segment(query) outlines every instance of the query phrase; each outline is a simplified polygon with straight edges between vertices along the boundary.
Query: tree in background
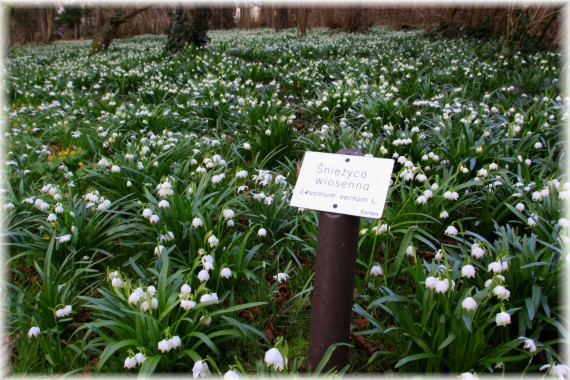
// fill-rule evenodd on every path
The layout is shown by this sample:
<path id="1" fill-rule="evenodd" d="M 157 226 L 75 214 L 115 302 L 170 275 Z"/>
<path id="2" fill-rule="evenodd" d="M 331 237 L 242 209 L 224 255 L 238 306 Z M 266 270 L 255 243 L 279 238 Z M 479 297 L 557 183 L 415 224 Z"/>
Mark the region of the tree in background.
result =
<path id="1" fill-rule="evenodd" d="M 276 6 L 276 9 L 275 16 L 273 24 L 276 31 L 282 30 L 288 28 L 289 21 L 288 12 L 288 8 L 283 5 L 279 6 Z"/>
<path id="2" fill-rule="evenodd" d="M 299 5 L 296 10 L 296 26 L 297 34 L 299 34 L 305 36 L 307 32 L 307 17 L 308 11 L 305 5 Z"/>
<path id="3" fill-rule="evenodd" d="M 45 29 L 44 41 L 42 41 L 46 44 L 50 44 L 53 40 L 54 30 L 54 26 L 55 8 L 52 6 L 44 9 Z"/>
<path id="4" fill-rule="evenodd" d="M 246 1 L 244 1 L 240 3 L 240 26 L 241 28 L 245 28 L 247 29 L 251 27 L 251 22 L 250 11 Z"/>
<path id="5" fill-rule="evenodd" d="M 81 8 L 71 7 L 66 7 L 63 11 L 59 16 L 58 24 L 66 26 L 74 31 L 74 38 L 79 40 L 80 36 L 80 28 L 82 12 Z"/>
<path id="6" fill-rule="evenodd" d="M 195 8 L 190 12 L 191 20 L 188 16 L 182 6 L 177 5 L 173 13 L 171 26 L 169 30 L 165 49 L 168 54 L 173 54 L 183 49 L 187 45 L 193 45 L 199 47 L 205 46 L 210 41 L 207 35 L 208 27 L 208 21 L 210 17 L 210 12 L 209 8 Z"/>
<path id="7" fill-rule="evenodd" d="M 147 7 L 139 8 L 132 10 L 125 15 L 122 15 L 121 9 L 108 8 L 105 18 L 105 24 L 101 30 L 97 34 L 94 38 L 92 44 L 91 43 L 90 56 L 104 50 L 108 49 L 112 42 L 117 36 L 119 26 L 125 23 L 138 14 L 152 7 L 148 6 Z"/>
<path id="8" fill-rule="evenodd" d="M 235 9 L 225 5 L 217 6 L 212 5 L 210 8 L 211 15 L 211 27 L 214 29 L 220 29 L 225 30 L 234 28 L 236 26 L 234 16 Z"/>
<path id="9" fill-rule="evenodd" d="M 343 32 L 352 33 L 366 33 L 369 28 L 369 23 L 366 17 L 366 13 L 364 9 L 358 5 L 354 6 L 350 5 L 343 14 L 343 19 L 341 29 Z"/>

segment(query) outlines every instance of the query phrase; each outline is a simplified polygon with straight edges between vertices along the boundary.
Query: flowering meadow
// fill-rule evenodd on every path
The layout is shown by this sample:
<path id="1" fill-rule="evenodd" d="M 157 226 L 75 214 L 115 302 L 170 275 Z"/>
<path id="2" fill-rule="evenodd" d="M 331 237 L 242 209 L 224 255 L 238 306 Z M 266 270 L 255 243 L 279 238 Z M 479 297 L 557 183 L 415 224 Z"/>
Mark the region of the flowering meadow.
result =
<path id="1" fill-rule="evenodd" d="M 468 379 L 487 374 L 545 374 L 561 377 L 570 372 L 564 360 L 565 330 L 562 274 L 567 266 L 570 221 L 564 217 L 564 201 L 570 197 L 570 186 L 564 174 L 563 126 L 567 116 L 561 85 L 561 55 L 559 51 L 507 54 L 499 41 L 431 39 L 421 31 L 398 32 L 377 28 L 362 36 L 312 28 L 306 37 L 264 29 L 208 33 L 212 41 L 205 49 L 190 48 L 175 56 L 164 55 L 165 36 L 146 36 L 114 41 L 109 51 L 89 57 L 89 41 L 59 42 L 49 46 L 15 46 L 4 64 L 4 87 L 7 92 L 3 137 L 1 209 L 5 252 L 4 287 L 4 339 L 11 374 L 143 374 L 184 372 L 196 377 L 323 373 L 322 366 L 310 368 L 307 357 L 319 212 L 291 207 L 289 203 L 305 151 L 336 152 L 342 148 L 358 148 L 366 155 L 396 160 L 382 220 L 361 218 L 348 366 L 335 369 L 341 373 L 448 373 Z"/>

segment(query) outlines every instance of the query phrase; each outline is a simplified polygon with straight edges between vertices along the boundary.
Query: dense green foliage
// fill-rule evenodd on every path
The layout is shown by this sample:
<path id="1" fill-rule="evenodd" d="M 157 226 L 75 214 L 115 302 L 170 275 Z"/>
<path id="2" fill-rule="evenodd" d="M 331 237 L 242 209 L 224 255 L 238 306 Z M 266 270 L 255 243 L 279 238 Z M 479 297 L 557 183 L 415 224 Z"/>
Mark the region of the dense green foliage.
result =
<path id="1" fill-rule="evenodd" d="M 566 334 L 562 312 L 560 275 L 566 265 L 569 221 L 561 214 L 570 188 L 561 169 L 565 159 L 561 135 L 564 107 L 560 87 L 560 52 L 502 56 L 500 42 L 463 39 L 432 42 L 420 32 L 394 32 L 375 28 L 367 35 L 350 35 L 317 28 L 301 38 L 291 31 L 276 33 L 268 30 L 213 32 L 207 49 L 189 48 L 171 57 L 164 56 L 165 37 L 146 36 L 116 41 L 106 53 L 88 57 L 89 42 L 62 42 L 49 46 L 22 46 L 11 49 L 6 76 L 9 99 L 4 142 L 3 232 L 9 251 L 6 262 L 7 338 L 11 343 L 10 363 L 14 373 L 134 372 L 185 372 L 221 374 L 319 373 L 306 362 L 318 218 L 316 211 L 294 209 L 289 201 L 304 151 L 335 152 L 342 148 L 359 148 L 364 154 L 396 160 L 384 216 L 379 220 L 362 218 L 348 372 L 447 372 L 456 373 L 536 372 L 546 364 L 553 375 L 565 371 L 560 354 Z"/>

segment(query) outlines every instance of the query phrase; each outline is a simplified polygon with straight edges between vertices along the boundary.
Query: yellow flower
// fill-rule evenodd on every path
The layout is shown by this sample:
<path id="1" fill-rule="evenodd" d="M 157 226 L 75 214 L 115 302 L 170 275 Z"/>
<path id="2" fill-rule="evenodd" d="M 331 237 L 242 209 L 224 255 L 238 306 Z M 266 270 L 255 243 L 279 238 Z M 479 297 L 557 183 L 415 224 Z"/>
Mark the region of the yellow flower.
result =
<path id="1" fill-rule="evenodd" d="M 56 223 L 57 222 L 53 221 L 51 222 L 51 226 L 55 228 L 56 227 Z"/>
<path id="2" fill-rule="evenodd" d="M 83 165 L 82 161 L 81 163 L 80 161 L 78 164 L 79 167 L 82 167 Z"/>
<path id="3" fill-rule="evenodd" d="M 43 237 L 44 240 L 49 240 L 50 238 L 51 237 L 47 234 L 44 234 Z"/>

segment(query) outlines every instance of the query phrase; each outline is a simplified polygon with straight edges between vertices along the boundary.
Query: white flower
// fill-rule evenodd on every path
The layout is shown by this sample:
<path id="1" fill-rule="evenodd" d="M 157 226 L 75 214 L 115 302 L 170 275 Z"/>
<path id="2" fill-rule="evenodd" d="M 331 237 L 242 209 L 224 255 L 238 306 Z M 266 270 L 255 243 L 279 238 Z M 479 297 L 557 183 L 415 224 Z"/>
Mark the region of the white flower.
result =
<path id="1" fill-rule="evenodd" d="M 409 245 L 406 249 L 406 254 L 409 256 L 414 256 L 414 247 L 411 245 Z"/>
<path id="2" fill-rule="evenodd" d="M 221 182 L 225 177 L 225 174 L 221 173 L 223 174 L 220 174 L 212 176 L 212 180 L 211 178 L 212 183 L 216 184 Z"/>
<path id="3" fill-rule="evenodd" d="M 466 297 L 462 302 L 462 308 L 469 311 L 470 310 L 474 310 L 476 309 L 478 305 L 474 298 L 470 297 Z"/>
<path id="4" fill-rule="evenodd" d="M 226 220 L 231 219 L 235 216 L 234 211 L 230 209 L 224 209 L 222 212 L 223 216 Z"/>
<path id="5" fill-rule="evenodd" d="M 441 219 L 445 219 L 449 217 L 449 213 L 445 210 L 443 210 L 442 213 L 441 211 L 439 216 Z"/>
<path id="6" fill-rule="evenodd" d="M 164 246 L 162 245 L 157 245 L 159 246 L 155 247 L 154 252 L 155 255 L 159 256 L 161 255 L 164 248 Z"/>
<path id="7" fill-rule="evenodd" d="M 560 218 L 558 222 L 561 228 L 566 228 L 570 227 L 570 221 L 568 219 L 564 218 Z"/>
<path id="8" fill-rule="evenodd" d="M 249 150 L 251 149 L 251 145 L 249 143 L 245 143 L 244 142 L 243 147 L 245 150 Z"/>
<path id="9" fill-rule="evenodd" d="M 119 277 L 116 277 L 112 279 L 112 285 L 114 288 L 121 287 L 124 285 Z"/>
<path id="10" fill-rule="evenodd" d="M 226 223 L 227 227 L 234 227 L 235 223 L 232 219 L 228 220 Z"/>
<path id="11" fill-rule="evenodd" d="M 504 286 L 500 285 L 497 285 L 493 290 L 493 294 L 497 296 L 499 299 L 504 300 L 508 300 L 510 296 L 510 291 L 507 290 Z"/>
<path id="12" fill-rule="evenodd" d="M 421 173 L 416 175 L 416 180 L 420 182 L 424 182 L 428 180 L 427 176 L 424 174 Z"/>
<path id="13" fill-rule="evenodd" d="M 201 321 L 204 325 L 209 326 L 211 324 L 212 318 L 208 316 L 206 317 L 207 316 L 202 316 L 200 319 L 200 323 Z"/>
<path id="14" fill-rule="evenodd" d="M 537 350 L 536 345 L 533 339 L 530 339 L 523 336 L 519 337 L 520 340 L 521 338 L 524 342 L 524 348 L 529 350 L 531 353 L 536 351 Z"/>
<path id="15" fill-rule="evenodd" d="M 503 267 L 502 263 L 497 261 L 498 262 L 493 262 L 488 265 L 488 271 L 491 272 L 495 273 L 499 273 L 503 271 Z"/>
<path id="16" fill-rule="evenodd" d="M 226 380 L 238 380 L 241 378 L 238 373 L 234 370 L 228 370 L 228 371 L 224 373 L 223 379 Z"/>
<path id="17" fill-rule="evenodd" d="M 473 243 L 471 247 L 471 255 L 476 258 L 479 259 L 484 256 L 485 252 L 477 243 Z"/>
<path id="18" fill-rule="evenodd" d="M 148 219 L 149 218 L 153 215 L 152 210 L 148 208 L 145 208 L 142 213 L 142 216 Z"/>
<path id="19" fill-rule="evenodd" d="M 197 228 L 203 225 L 203 221 L 199 218 L 197 217 L 192 220 L 192 224 L 194 228 Z"/>
<path id="20" fill-rule="evenodd" d="M 445 231 L 444 233 L 447 235 L 452 236 L 456 236 L 458 233 L 458 231 L 456 227 L 452 226 L 448 226 Z"/>
<path id="21" fill-rule="evenodd" d="M 183 294 L 190 294 L 191 292 L 191 287 L 187 284 L 183 284 L 180 290 L 180 292 Z"/>
<path id="22" fill-rule="evenodd" d="M 210 277 L 208 271 L 206 270 L 201 270 L 198 274 L 197 276 L 200 281 L 203 282 L 208 281 Z"/>
<path id="23" fill-rule="evenodd" d="M 28 336 L 29 338 L 37 336 L 40 332 L 40 328 L 36 326 L 34 326 L 30 328 L 28 332 Z"/>
<path id="24" fill-rule="evenodd" d="M 170 341 L 163 339 L 162 341 L 158 342 L 158 349 L 163 353 L 171 350 L 172 348 Z"/>
<path id="25" fill-rule="evenodd" d="M 172 185 L 170 182 L 166 181 L 157 186 L 158 194 L 159 196 L 163 197 L 174 194 L 174 192 L 172 189 Z"/>
<path id="26" fill-rule="evenodd" d="M 67 242 L 71 240 L 72 236 L 71 234 L 68 234 L 58 237 L 57 238 L 60 243 L 62 243 Z"/>
<path id="27" fill-rule="evenodd" d="M 511 319 L 510 315 L 506 312 L 501 312 L 496 315 L 495 321 L 498 327 L 499 326 L 505 326 L 511 323 Z"/>
<path id="28" fill-rule="evenodd" d="M 163 208 L 168 208 L 170 205 L 168 201 L 166 200 L 162 200 L 158 203 L 158 207 Z"/>
<path id="29" fill-rule="evenodd" d="M 457 200 L 459 198 L 459 194 L 456 192 L 446 191 L 443 196 L 444 196 L 445 199 L 452 200 Z"/>
<path id="30" fill-rule="evenodd" d="M 108 276 L 110 280 L 112 280 L 116 277 L 118 276 L 118 271 L 112 271 L 114 272 L 110 272 Z"/>
<path id="31" fill-rule="evenodd" d="M 439 281 L 438 279 L 432 276 L 428 276 L 426 279 L 425 284 L 426 282 L 426 288 L 436 289 L 436 287 Z"/>
<path id="32" fill-rule="evenodd" d="M 465 372 L 456 377 L 458 377 L 462 380 L 477 380 L 480 378 L 474 373 L 469 372 Z"/>
<path id="33" fill-rule="evenodd" d="M 214 247 L 218 245 L 219 244 L 219 240 L 213 235 L 212 235 L 208 238 L 208 242 L 210 246 L 210 247 Z"/>
<path id="34" fill-rule="evenodd" d="M 273 276 L 274 279 L 278 279 L 276 280 L 280 283 L 287 280 L 289 277 L 289 275 L 285 273 L 279 273 L 275 276 Z"/>
<path id="35" fill-rule="evenodd" d="M 160 233 L 159 238 L 160 242 L 169 241 L 175 240 L 174 239 L 174 235 L 172 231 L 167 231 L 167 233 L 165 234 Z"/>
<path id="36" fill-rule="evenodd" d="M 61 317 L 67 316 L 71 313 L 72 309 L 72 307 L 71 305 L 67 305 L 62 309 L 58 309 L 55 313 L 56 317 L 60 318 Z"/>
<path id="37" fill-rule="evenodd" d="M 537 222 L 535 218 L 535 217 L 534 213 L 532 216 L 531 214 L 531 218 L 530 216 L 527 221 L 529 226 L 533 227 L 537 225 Z"/>
<path id="38" fill-rule="evenodd" d="M 222 268 L 222 270 L 220 272 L 220 276 L 227 279 L 231 277 L 232 276 L 232 272 L 230 268 L 224 267 L 226 268 Z"/>
<path id="39" fill-rule="evenodd" d="M 373 227 L 372 228 L 371 230 L 377 235 L 379 235 L 384 232 L 389 231 L 390 227 L 389 228 L 388 224 L 382 224 L 379 226 L 377 225 Z"/>
<path id="40" fill-rule="evenodd" d="M 449 287 L 449 281 L 446 277 L 444 280 L 439 280 L 435 288 L 435 292 L 438 293 L 444 293 L 448 291 Z"/>
<path id="41" fill-rule="evenodd" d="M 549 372 L 551 376 L 557 376 L 558 380 L 562 380 L 566 378 L 569 370 L 569 366 L 562 364 L 557 364 L 555 365 L 547 364 L 540 367 L 539 370 L 542 371 L 546 369 L 550 368 Z"/>
<path id="42" fill-rule="evenodd" d="M 270 136 L 272 133 L 273 132 L 269 129 L 268 128 L 265 132 L 265 135 Z"/>
<path id="43" fill-rule="evenodd" d="M 110 168 L 111 172 L 115 173 L 119 173 L 121 170 L 121 168 L 117 165 L 112 165 L 111 170 Z"/>
<path id="44" fill-rule="evenodd" d="M 149 306 L 148 301 L 147 302 L 146 300 L 141 303 L 140 307 L 142 311 L 147 311 L 149 310 Z"/>
<path id="45" fill-rule="evenodd" d="M 525 210 L 525 205 L 522 203 L 517 203 L 515 207 L 519 212 L 521 212 Z"/>
<path id="46" fill-rule="evenodd" d="M 208 364 L 202 361 L 196 361 L 194 365 L 192 371 L 194 380 L 195 379 L 199 377 L 204 377 L 207 375 L 208 371 Z"/>
<path id="47" fill-rule="evenodd" d="M 440 261 L 443 259 L 443 253 L 441 249 L 438 249 L 438 250 L 435 255 L 434 258 L 434 260 L 439 262 Z"/>
<path id="48" fill-rule="evenodd" d="M 422 195 L 415 199 L 416 204 L 427 204 L 427 198 L 423 195 Z"/>
<path id="49" fill-rule="evenodd" d="M 105 167 L 110 166 L 110 164 L 105 158 L 101 158 L 98 162 L 98 165 Z"/>
<path id="50" fill-rule="evenodd" d="M 125 359 L 124 366 L 125 368 L 130 369 L 135 367 L 137 363 L 135 357 L 128 357 Z"/>
<path id="51" fill-rule="evenodd" d="M 472 265 L 468 264 L 464 266 L 461 268 L 462 277 L 465 277 L 470 278 L 475 277 L 475 267 Z"/>
<path id="52" fill-rule="evenodd" d="M 53 222 L 57 220 L 57 218 L 56 214 L 52 213 L 50 213 L 47 218 L 48 223 L 49 222 Z"/>
<path id="53" fill-rule="evenodd" d="M 157 223 L 159 220 L 160 219 L 158 215 L 154 214 L 149 218 L 149 219 L 151 223 Z"/>
<path id="54" fill-rule="evenodd" d="M 128 301 L 130 304 L 139 302 L 141 298 L 145 296 L 145 292 L 139 287 L 137 288 L 136 288 L 130 296 L 129 295 Z"/>
<path id="55" fill-rule="evenodd" d="M 381 266 L 377 265 L 376 265 L 372 267 L 370 271 L 370 274 L 376 277 L 382 276 L 383 272 Z"/>
<path id="56" fill-rule="evenodd" d="M 210 294 L 205 294 L 200 297 L 200 302 L 217 302 L 218 300 L 218 298 L 217 293 L 214 293 Z"/>
<path id="57" fill-rule="evenodd" d="M 172 348 L 176 348 L 180 346 L 181 346 L 181 340 L 179 336 L 173 336 L 173 337 L 169 339 L 169 342 L 172 347 Z"/>
<path id="58" fill-rule="evenodd" d="M 157 290 L 156 289 L 153 285 L 151 285 L 147 287 L 147 291 L 151 296 L 151 297 L 155 295 Z"/>
<path id="59" fill-rule="evenodd" d="M 137 364 L 141 364 L 145 361 L 146 357 L 140 352 L 136 354 L 135 355 L 134 357 L 137 363 Z"/>
<path id="60" fill-rule="evenodd" d="M 267 234 L 267 232 L 265 228 L 260 228 L 258 232 L 258 235 L 262 237 L 266 236 Z"/>
<path id="61" fill-rule="evenodd" d="M 195 301 L 187 300 L 181 300 L 180 306 L 185 310 L 187 311 L 192 309 L 196 306 L 196 302 Z"/>
<path id="62" fill-rule="evenodd" d="M 275 181 L 276 184 L 285 184 L 287 183 L 286 178 L 285 176 L 281 175 L 277 175 L 274 181 Z"/>
<path id="63" fill-rule="evenodd" d="M 284 369 L 285 363 L 283 357 L 277 348 L 270 348 L 265 354 L 264 360 L 268 365 L 273 366 L 277 370 L 281 371 Z"/>

